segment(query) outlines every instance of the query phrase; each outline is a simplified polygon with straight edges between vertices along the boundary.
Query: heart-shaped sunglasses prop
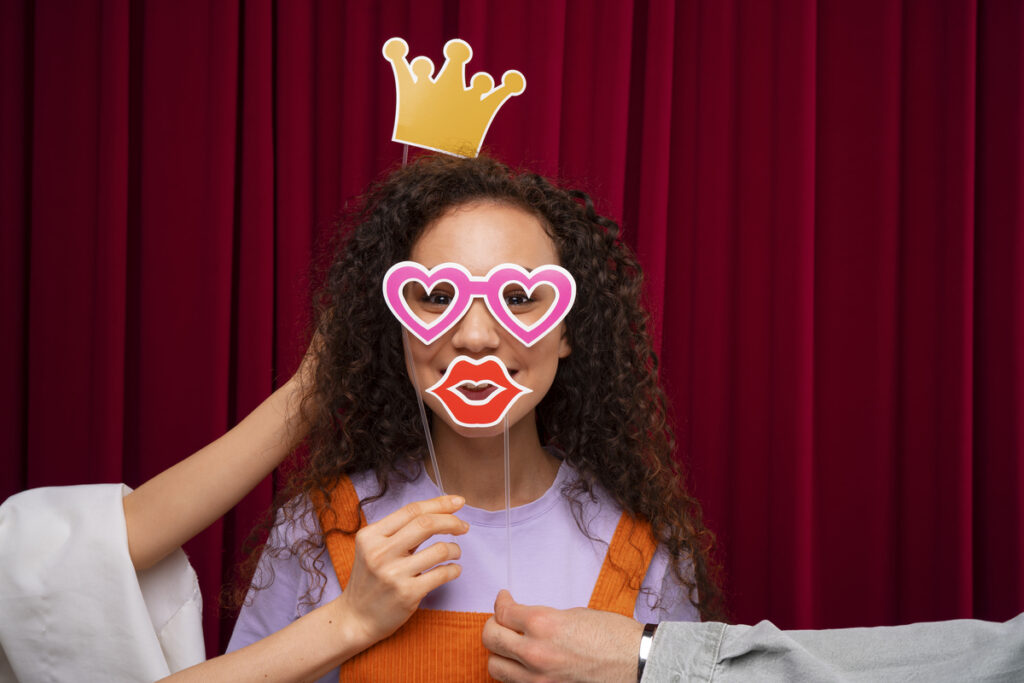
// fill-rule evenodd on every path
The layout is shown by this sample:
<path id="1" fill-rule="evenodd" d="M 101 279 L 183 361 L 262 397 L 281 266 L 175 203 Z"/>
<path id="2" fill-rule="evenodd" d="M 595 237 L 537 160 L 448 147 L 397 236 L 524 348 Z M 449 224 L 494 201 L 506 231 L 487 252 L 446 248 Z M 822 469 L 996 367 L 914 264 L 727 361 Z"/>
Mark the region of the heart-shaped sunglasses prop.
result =
<path id="1" fill-rule="evenodd" d="M 565 269 L 555 265 L 545 265 L 530 271 L 516 264 L 498 264 L 484 277 L 474 277 L 460 264 L 444 263 L 429 270 L 420 264 L 412 261 L 404 261 L 391 266 L 383 279 L 383 293 L 388 307 L 405 328 L 425 344 L 430 344 L 449 330 L 465 315 L 475 297 L 481 297 L 494 318 L 514 337 L 529 348 L 558 325 L 565 317 L 574 303 L 576 290 L 575 280 Z M 529 297 L 538 286 L 550 286 L 554 291 L 554 300 L 546 311 L 536 320 L 528 324 L 513 314 L 505 300 L 503 293 L 509 284 L 519 284 Z M 448 283 L 454 291 L 451 301 L 437 317 L 430 321 L 423 320 L 412 311 L 403 295 L 404 287 L 413 282 L 419 283 L 428 295 L 439 283 Z"/>

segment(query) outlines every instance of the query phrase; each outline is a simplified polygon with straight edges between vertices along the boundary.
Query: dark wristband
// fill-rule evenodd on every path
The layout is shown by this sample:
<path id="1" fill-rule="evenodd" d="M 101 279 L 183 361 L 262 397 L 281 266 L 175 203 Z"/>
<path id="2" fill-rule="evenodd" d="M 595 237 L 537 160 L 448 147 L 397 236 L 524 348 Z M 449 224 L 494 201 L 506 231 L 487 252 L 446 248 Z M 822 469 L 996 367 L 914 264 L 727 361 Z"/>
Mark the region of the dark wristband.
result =
<path id="1" fill-rule="evenodd" d="M 646 663 L 651 649 L 653 638 L 658 626 L 657 624 L 649 623 L 645 625 L 640 641 L 638 656 L 637 677 L 637 683 L 641 681 Z"/>

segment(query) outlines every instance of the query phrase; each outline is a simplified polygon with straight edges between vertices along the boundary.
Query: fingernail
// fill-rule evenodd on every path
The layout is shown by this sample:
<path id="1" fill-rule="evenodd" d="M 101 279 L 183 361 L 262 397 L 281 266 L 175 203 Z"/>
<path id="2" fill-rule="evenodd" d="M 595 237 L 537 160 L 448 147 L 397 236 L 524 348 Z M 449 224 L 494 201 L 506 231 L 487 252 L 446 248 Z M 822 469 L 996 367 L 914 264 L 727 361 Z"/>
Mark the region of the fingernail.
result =
<path id="1" fill-rule="evenodd" d="M 465 499 L 461 496 L 455 495 L 456 496 L 452 496 L 451 501 L 454 505 L 462 505 L 465 503 Z"/>

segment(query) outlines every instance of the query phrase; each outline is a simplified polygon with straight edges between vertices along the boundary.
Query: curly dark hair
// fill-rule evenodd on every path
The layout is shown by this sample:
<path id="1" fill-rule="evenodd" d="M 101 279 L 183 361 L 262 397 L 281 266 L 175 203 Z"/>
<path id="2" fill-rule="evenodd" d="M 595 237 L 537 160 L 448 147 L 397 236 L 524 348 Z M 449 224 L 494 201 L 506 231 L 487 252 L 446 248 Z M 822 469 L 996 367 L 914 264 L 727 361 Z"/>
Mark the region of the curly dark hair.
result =
<path id="1" fill-rule="evenodd" d="M 657 378 L 657 359 L 648 337 L 646 313 L 641 306 L 642 271 L 632 251 L 620 240 L 618 224 L 597 214 L 589 197 L 582 192 L 562 190 L 535 173 L 514 171 L 493 159 L 423 156 L 371 188 L 341 241 L 316 301 L 320 346 L 312 391 L 303 404 L 309 426 L 307 463 L 295 470 L 281 500 L 326 500 L 341 475 L 373 470 L 382 489 L 425 457 L 425 445 L 414 390 L 406 374 L 400 327 L 381 297 L 380 282 L 391 264 L 408 259 L 414 243 L 429 224 L 453 208 L 477 202 L 493 202 L 519 208 L 537 217 L 555 243 L 562 264 L 576 279 L 580 294 L 565 321 L 572 354 L 561 360 L 552 386 L 535 411 L 541 442 L 558 448 L 580 476 L 563 493 L 572 501 L 584 500 L 598 484 L 626 511 L 649 522 L 656 538 L 669 553 L 672 570 L 705 620 L 723 618 L 723 604 L 710 555 L 714 537 L 702 523 L 699 503 L 687 493 L 674 455 L 675 439 L 666 418 L 666 400 Z M 321 575 L 326 547 L 321 534 L 311 534 L 286 550 L 303 558 L 303 565 Z M 295 505 L 284 504 L 280 513 L 294 521 L 304 514 Z"/>

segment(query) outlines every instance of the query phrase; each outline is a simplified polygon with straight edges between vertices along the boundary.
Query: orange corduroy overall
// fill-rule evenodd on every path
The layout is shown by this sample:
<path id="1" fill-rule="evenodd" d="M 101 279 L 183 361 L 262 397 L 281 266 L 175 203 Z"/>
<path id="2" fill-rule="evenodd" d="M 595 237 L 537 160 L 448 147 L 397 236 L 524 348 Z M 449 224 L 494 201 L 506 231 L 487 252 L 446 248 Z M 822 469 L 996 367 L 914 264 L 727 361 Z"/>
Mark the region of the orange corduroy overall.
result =
<path id="1" fill-rule="evenodd" d="M 481 635 L 484 624 L 491 614 L 419 609 L 391 636 L 355 656 L 342 665 L 340 680 L 346 683 L 369 681 L 404 681 L 410 683 L 432 683 L 436 681 L 492 681 L 487 672 L 487 651 L 482 644 Z M 590 599 L 589 608 L 619 613 L 632 617 L 639 590 L 656 547 L 648 524 L 623 513 L 616 528 Z M 366 524 L 356 491 L 347 476 L 333 489 L 329 508 L 320 513 L 321 528 L 352 529 Z M 347 586 L 355 556 L 355 534 L 335 533 L 327 536 L 327 547 L 342 590 Z"/>

